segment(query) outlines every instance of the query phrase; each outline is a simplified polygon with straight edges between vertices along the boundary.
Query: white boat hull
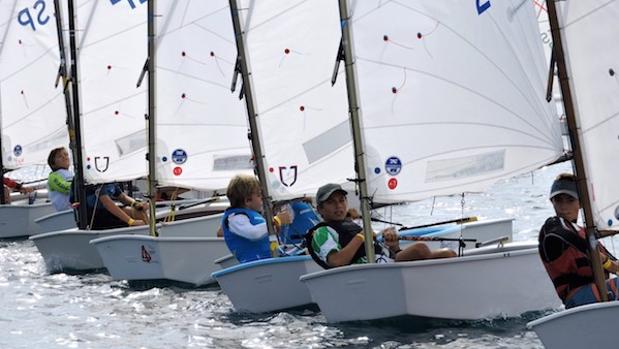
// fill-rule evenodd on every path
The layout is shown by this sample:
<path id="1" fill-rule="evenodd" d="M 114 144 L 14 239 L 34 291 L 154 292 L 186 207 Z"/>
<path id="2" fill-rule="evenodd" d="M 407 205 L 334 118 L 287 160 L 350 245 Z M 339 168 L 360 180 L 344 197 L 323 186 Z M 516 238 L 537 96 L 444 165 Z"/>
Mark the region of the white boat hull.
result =
<path id="1" fill-rule="evenodd" d="M 38 232 L 41 233 L 64 230 L 73 228 L 76 226 L 74 214 L 73 210 L 69 209 L 64 211 L 56 212 L 37 218 L 34 223 L 38 225 Z"/>
<path id="2" fill-rule="evenodd" d="M 32 205 L 28 205 L 27 202 L 19 202 L 8 205 L 0 205 L 0 239 L 5 238 L 14 238 L 25 237 L 39 233 L 39 227 L 34 223 L 35 219 L 49 214 L 55 212 L 55 210 L 52 205 L 41 200 Z"/>
<path id="3" fill-rule="evenodd" d="M 223 238 L 211 237 L 207 238 L 169 237 L 158 237 L 127 235 L 117 235 L 94 240 L 90 243 L 96 248 L 112 278 L 116 280 L 142 281 L 151 280 L 165 280 L 190 284 L 194 286 L 200 286 L 215 282 L 210 275 L 219 268 L 213 261 L 229 253 L 228 249 Z"/>
<path id="4" fill-rule="evenodd" d="M 315 301 L 329 322 L 379 319 L 405 315 L 446 319 L 475 320 L 498 317 L 517 316 L 525 312 L 559 307 L 561 303 L 538 255 L 536 243 L 526 245 L 518 244 L 501 248 L 485 249 L 486 253 L 455 258 L 397 263 L 355 265 L 326 270 L 302 276 L 301 281 L 305 283 Z"/>
<path id="5" fill-rule="evenodd" d="M 39 234 L 30 237 L 41 254 L 50 273 L 67 271 L 76 272 L 100 269 L 104 268 L 104 264 L 96 250 L 89 242 L 94 239 L 122 234 L 149 235 L 149 226 L 141 226 L 104 230 L 91 230 L 87 231 L 75 229 Z M 195 218 L 157 225 L 160 236 L 165 237 L 196 236 L 215 236 L 221 220 L 221 214 Z"/>
<path id="6" fill-rule="evenodd" d="M 265 259 L 241 264 L 213 273 L 213 276 L 230 300 L 235 310 L 239 312 L 259 313 L 264 312 L 271 312 L 296 307 L 304 306 L 313 303 L 310 293 L 303 283 L 298 280 L 301 275 L 318 271 L 322 269 L 308 256 L 294 256 Z"/>
<path id="7" fill-rule="evenodd" d="M 545 348 L 549 349 L 566 348 L 616 348 L 618 340 L 615 331 L 615 322 L 619 316 L 619 302 L 615 301 L 612 302 L 589 304 L 558 312 L 528 323 L 527 327 L 534 330 L 542 342 Z"/>

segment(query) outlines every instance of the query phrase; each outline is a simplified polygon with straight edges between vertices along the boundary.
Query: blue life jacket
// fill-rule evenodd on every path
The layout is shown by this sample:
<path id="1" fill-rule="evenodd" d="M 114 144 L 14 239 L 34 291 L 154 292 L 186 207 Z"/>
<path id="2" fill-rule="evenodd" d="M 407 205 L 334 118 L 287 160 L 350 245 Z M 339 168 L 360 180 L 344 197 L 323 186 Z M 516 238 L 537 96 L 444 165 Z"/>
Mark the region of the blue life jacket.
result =
<path id="1" fill-rule="evenodd" d="M 299 244 L 303 242 L 304 238 L 308 231 L 310 229 L 322 221 L 321 220 L 316 213 L 312 206 L 302 201 L 296 201 L 289 204 L 293 215 L 293 220 L 291 224 L 282 226 L 280 236 L 283 244 Z"/>
<path id="2" fill-rule="evenodd" d="M 227 247 L 237 259 L 241 263 L 262 259 L 271 258 L 270 243 L 268 234 L 258 240 L 253 241 L 236 234 L 230 231 L 228 220 L 229 216 L 233 214 L 242 214 L 248 217 L 252 225 L 256 225 L 265 223 L 265 219 L 256 211 L 244 208 L 228 208 L 224 213 L 221 225 L 224 233 L 224 237 Z"/>

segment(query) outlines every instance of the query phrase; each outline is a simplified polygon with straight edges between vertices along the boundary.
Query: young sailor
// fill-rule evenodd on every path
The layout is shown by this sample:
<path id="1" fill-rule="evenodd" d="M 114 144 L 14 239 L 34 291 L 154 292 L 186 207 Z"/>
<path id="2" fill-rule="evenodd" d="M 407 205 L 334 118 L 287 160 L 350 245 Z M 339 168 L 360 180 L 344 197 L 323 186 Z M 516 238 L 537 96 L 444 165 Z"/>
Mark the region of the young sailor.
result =
<path id="1" fill-rule="evenodd" d="M 571 174 L 560 174 L 551 186 L 550 200 L 557 215 L 547 219 L 539 232 L 539 253 L 545 267 L 558 293 L 566 308 L 597 302 L 601 300 L 599 291 L 594 282 L 591 260 L 589 256 L 587 242 L 584 229 L 577 224 L 580 206 L 575 176 Z M 599 254 L 606 274 L 609 299 L 617 300 L 618 278 L 609 279 L 609 272 L 616 274 L 619 270 L 619 266 L 616 259 L 599 243 Z"/>
<path id="2" fill-rule="evenodd" d="M 71 187 L 71 183 L 73 178 L 73 173 L 69 170 L 70 162 L 68 151 L 63 146 L 52 150 L 49 155 L 47 161 L 49 166 L 52 170 L 48 177 L 48 192 L 49 198 L 52 204 L 57 211 L 63 211 L 71 208 L 71 204 L 69 199 Z"/>
<path id="3" fill-rule="evenodd" d="M 365 253 L 363 228 L 352 221 L 348 216 L 349 212 L 347 204 L 346 192 L 337 184 L 326 184 L 318 189 L 316 197 L 318 211 L 324 221 L 313 228 L 307 235 L 308 249 L 314 260 L 324 268 L 330 268 L 352 264 L 367 263 L 367 258 Z M 374 246 L 377 262 L 407 261 L 425 259 L 454 257 L 457 253 L 447 249 L 431 250 L 423 243 L 416 243 L 401 249 L 399 245 L 399 240 L 394 228 L 390 227 L 382 231 L 385 244 L 388 249 L 387 254 L 374 238 Z"/>
<path id="4" fill-rule="evenodd" d="M 230 202 L 230 207 L 225 211 L 221 224 L 225 241 L 229 249 L 239 262 L 243 263 L 255 260 L 268 258 L 272 257 L 266 222 L 265 218 L 261 215 L 263 204 L 262 195 L 259 182 L 254 176 L 244 175 L 236 175 L 229 183 L 226 194 Z M 277 214 L 273 219 L 276 229 L 291 222 L 290 215 L 286 210 Z"/>

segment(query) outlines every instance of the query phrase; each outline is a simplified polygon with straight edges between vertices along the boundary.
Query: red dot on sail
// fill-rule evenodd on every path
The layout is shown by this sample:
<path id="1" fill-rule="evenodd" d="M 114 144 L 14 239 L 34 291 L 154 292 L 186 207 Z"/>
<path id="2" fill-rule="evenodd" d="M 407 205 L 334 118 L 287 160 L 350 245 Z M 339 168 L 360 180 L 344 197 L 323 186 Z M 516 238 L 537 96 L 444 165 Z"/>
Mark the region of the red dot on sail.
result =
<path id="1" fill-rule="evenodd" d="M 395 94 L 398 92 L 397 88 L 396 87 L 392 87 L 392 93 Z"/>
<path id="2" fill-rule="evenodd" d="M 184 99 L 186 98 L 186 94 L 184 93 L 182 93 L 181 98 Z"/>
<path id="3" fill-rule="evenodd" d="M 269 172 L 273 173 L 274 172 L 274 168 L 273 167 L 269 167 Z"/>
<path id="4" fill-rule="evenodd" d="M 390 178 L 388 182 L 388 188 L 392 190 L 393 190 L 397 187 L 398 183 L 397 179 L 395 178 Z"/>
<path id="5" fill-rule="evenodd" d="M 302 112 L 306 109 L 305 108 L 304 106 L 300 106 L 299 110 Z"/>
<path id="6" fill-rule="evenodd" d="M 287 48 L 285 48 L 284 52 L 285 54 L 289 54 L 290 52 L 291 51 Z"/>

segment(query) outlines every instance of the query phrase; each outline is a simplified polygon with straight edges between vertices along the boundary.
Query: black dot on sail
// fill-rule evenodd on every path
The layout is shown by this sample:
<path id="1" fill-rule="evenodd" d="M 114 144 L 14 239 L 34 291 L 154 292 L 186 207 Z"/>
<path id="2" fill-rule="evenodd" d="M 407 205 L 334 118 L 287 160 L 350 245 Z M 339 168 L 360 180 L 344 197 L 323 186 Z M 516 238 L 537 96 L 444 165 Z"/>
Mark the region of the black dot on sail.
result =
<path id="1" fill-rule="evenodd" d="M 210 56 L 213 57 L 215 56 L 215 53 L 212 51 L 210 51 Z"/>
<path id="2" fill-rule="evenodd" d="M 284 51 L 285 54 L 289 54 L 290 52 L 291 51 L 287 48 L 285 48 Z"/>
<path id="3" fill-rule="evenodd" d="M 611 68 L 609 70 L 609 74 L 611 77 L 615 75 L 615 71 Z"/>
<path id="4" fill-rule="evenodd" d="M 182 93 L 181 98 L 184 99 L 186 98 L 186 94 L 184 93 Z"/>
<path id="5" fill-rule="evenodd" d="M 386 35 L 383 36 L 383 41 L 385 41 L 385 42 L 389 40 L 389 37 Z"/>
<path id="6" fill-rule="evenodd" d="M 391 90 L 393 94 L 396 94 L 398 91 L 396 87 L 392 87 L 392 89 Z"/>
<path id="7" fill-rule="evenodd" d="M 107 70 L 111 70 L 112 66 L 111 65 L 107 65 Z"/>
<path id="8" fill-rule="evenodd" d="M 182 57 L 185 57 L 186 56 L 186 52 L 184 51 L 182 51 L 181 54 Z"/>
<path id="9" fill-rule="evenodd" d="M 423 36 L 422 33 L 418 32 L 417 34 L 417 38 L 420 39 L 422 39 Z"/>
<path id="10" fill-rule="evenodd" d="M 119 115 L 119 111 L 117 109 L 114 113 L 115 115 Z"/>
<path id="11" fill-rule="evenodd" d="M 299 107 L 299 109 L 302 113 L 305 109 L 305 108 L 303 105 Z"/>

